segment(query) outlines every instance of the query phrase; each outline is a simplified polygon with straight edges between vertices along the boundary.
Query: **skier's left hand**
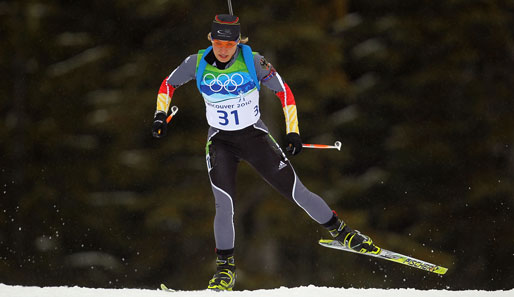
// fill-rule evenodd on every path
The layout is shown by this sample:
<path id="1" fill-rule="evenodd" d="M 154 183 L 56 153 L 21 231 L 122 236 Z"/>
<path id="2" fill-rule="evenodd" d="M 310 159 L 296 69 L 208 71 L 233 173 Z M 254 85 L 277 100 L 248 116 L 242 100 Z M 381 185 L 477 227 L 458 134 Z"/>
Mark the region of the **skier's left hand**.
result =
<path id="1" fill-rule="evenodd" d="M 302 145 L 302 141 L 299 134 L 294 132 L 293 132 L 286 134 L 287 145 L 288 145 L 286 149 L 287 152 L 294 156 L 298 154 L 302 151 L 303 146 Z"/>
<path id="2" fill-rule="evenodd" d="M 155 115 L 154 120 L 152 127 L 152 136 L 155 138 L 163 138 L 167 133 L 167 128 L 166 115 L 164 112 L 160 112 Z"/>

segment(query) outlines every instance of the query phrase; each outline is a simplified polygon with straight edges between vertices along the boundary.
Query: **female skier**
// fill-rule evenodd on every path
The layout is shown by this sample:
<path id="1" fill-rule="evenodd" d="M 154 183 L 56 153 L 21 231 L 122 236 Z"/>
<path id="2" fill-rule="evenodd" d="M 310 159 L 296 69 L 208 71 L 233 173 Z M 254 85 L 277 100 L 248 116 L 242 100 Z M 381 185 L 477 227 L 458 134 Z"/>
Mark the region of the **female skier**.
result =
<path id="1" fill-rule="evenodd" d="M 347 226 L 329 207 L 322 198 L 308 190 L 301 182 L 285 154 L 269 133 L 268 129 L 260 118 L 259 99 L 259 92 L 261 84 L 272 90 L 281 101 L 286 121 L 288 152 L 293 156 L 299 154 L 303 148 L 299 132 L 295 99 L 289 87 L 270 63 L 257 53 L 253 52 L 246 43 L 249 39 L 241 38 L 239 17 L 221 14 L 215 16 L 208 38 L 213 45 L 186 58 L 162 83 L 158 93 L 156 110 L 152 127 L 153 137 L 160 138 L 166 135 L 167 127 L 166 117 L 174 90 L 189 81 L 194 79 L 205 103 L 207 121 L 209 125 L 206 148 L 206 162 L 215 201 L 214 233 L 216 248 L 216 271 L 208 285 L 208 289 L 217 290 L 232 290 L 236 281 L 234 254 L 235 231 L 233 219 L 236 169 L 240 160 L 246 161 L 271 185 L 285 197 L 297 204 L 313 219 L 326 228 L 334 238 L 353 250 L 362 253 L 378 253 L 381 249 L 374 245 L 370 238 Z"/>

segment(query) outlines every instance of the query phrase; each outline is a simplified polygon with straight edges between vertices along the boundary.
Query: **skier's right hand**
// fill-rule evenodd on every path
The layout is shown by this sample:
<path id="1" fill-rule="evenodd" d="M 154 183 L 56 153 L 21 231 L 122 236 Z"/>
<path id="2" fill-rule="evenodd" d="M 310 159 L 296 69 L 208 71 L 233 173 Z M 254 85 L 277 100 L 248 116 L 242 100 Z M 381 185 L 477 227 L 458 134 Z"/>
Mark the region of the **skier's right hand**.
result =
<path id="1" fill-rule="evenodd" d="M 159 112 L 157 113 L 156 113 L 152 127 L 152 136 L 155 138 L 161 138 L 165 136 L 166 136 L 167 130 L 166 114 L 163 112 Z"/>

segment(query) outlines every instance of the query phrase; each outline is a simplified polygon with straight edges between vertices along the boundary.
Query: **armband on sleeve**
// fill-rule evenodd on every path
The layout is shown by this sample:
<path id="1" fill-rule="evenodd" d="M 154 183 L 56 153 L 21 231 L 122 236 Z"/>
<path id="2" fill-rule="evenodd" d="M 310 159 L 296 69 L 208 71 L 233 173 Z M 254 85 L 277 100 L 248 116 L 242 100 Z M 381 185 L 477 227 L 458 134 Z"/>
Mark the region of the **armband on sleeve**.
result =
<path id="1" fill-rule="evenodd" d="M 172 97 L 175 90 L 176 89 L 172 86 L 168 84 L 168 77 L 163 80 L 163 81 L 159 89 L 157 100 L 156 113 L 158 112 L 162 112 L 166 113 L 168 112 Z"/>
<path id="2" fill-rule="evenodd" d="M 280 99 L 284 113 L 286 125 L 286 134 L 293 132 L 300 134 L 299 133 L 298 120 L 297 116 L 297 112 L 295 100 L 292 92 L 287 84 L 283 82 L 283 87 L 284 91 L 276 92 L 276 96 Z"/>

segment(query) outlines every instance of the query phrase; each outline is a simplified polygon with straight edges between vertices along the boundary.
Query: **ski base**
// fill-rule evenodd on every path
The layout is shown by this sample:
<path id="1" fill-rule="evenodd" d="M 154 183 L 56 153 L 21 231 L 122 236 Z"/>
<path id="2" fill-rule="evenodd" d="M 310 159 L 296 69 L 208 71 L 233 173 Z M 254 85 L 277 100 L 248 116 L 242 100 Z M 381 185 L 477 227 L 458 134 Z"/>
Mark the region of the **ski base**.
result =
<path id="1" fill-rule="evenodd" d="M 336 249 L 359 254 L 379 258 L 390 261 L 398 263 L 419 269 L 442 275 L 446 273 L 448 269 L 444 267 L 440 266 L 427 262 L 411 257 L 398 253 L 384 249 L 381 249 L 378 254 L 366 253 L 360 253 L 353 250 L 341 244 L 339 241 L 330 239 L 320 239 L 319 244 L 325 247 Z"/>

